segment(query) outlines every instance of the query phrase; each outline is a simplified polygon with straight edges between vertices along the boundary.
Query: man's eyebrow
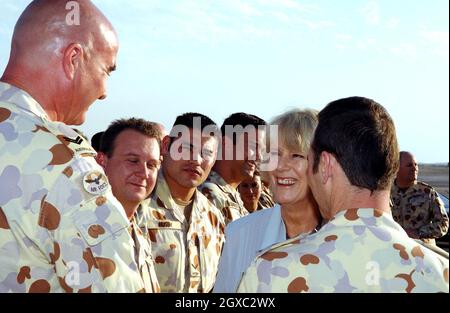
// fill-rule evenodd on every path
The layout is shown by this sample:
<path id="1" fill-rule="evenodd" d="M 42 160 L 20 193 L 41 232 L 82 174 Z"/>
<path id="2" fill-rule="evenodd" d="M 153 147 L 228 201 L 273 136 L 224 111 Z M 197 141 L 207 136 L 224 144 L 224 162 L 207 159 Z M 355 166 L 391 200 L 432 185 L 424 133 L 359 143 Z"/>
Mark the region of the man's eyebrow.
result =
<path id="1" fill-rule="evenodd" d="M 139 155 L 133 152 L 128 152 L 124 154 L 124 156 L 139 157 Z"/>
<path id="2" fill-rule="evenodd" d="M 214 149 L 210 147 L 206 146 L 208 147 L 202 147 L 202 150 L 205 151 L 212 152 L 210 153 L 214 152 Z"/>

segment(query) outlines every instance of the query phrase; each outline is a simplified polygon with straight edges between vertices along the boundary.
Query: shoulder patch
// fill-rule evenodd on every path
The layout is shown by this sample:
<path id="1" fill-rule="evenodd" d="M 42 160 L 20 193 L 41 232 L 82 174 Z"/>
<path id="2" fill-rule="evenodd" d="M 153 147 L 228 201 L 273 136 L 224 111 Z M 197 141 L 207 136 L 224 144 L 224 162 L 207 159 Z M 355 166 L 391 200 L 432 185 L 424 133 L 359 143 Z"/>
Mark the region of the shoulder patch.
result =
<path id="1" fill-rule="evenodd" d="M 94 195 L 98 195 L 102 193 L 107 189 L 108 185 L 108 181 L 105 174 L 104 174 L 99 171 L 94 170 L 89 172 L 84 176 L 83 181 L 83 186 L 85 190 L 86 191 L 90 194 Z"/>

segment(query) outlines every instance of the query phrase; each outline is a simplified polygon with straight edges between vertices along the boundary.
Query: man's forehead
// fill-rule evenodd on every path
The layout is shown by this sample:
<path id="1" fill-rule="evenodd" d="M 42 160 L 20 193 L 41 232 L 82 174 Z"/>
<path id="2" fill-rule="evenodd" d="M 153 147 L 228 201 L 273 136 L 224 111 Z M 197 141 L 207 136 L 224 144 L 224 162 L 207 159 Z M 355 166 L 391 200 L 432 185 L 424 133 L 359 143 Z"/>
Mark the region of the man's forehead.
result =
<path id="1" fill-rule="evenodd" d="M 248 142 L 252 142 L 257 143 L 255 142 L 262 143 L 265 139 L 265 137 L 266 133 L 264 129 L 260 129 L 258 128 L 253 131 L 243 132 L 239 134 L 237 138 L 241 140 L 245 138 Z"/>
<path id="2" fill-rule="evenodd" d="M 414 155 L 408 153 L 404 153 L 406 154 L 403 154 L 401 160 L 402 158 L 402 163 L 408 164 L 406 163 L 412 163 L 416 162 L 416 157 L 415 159 Z"/>

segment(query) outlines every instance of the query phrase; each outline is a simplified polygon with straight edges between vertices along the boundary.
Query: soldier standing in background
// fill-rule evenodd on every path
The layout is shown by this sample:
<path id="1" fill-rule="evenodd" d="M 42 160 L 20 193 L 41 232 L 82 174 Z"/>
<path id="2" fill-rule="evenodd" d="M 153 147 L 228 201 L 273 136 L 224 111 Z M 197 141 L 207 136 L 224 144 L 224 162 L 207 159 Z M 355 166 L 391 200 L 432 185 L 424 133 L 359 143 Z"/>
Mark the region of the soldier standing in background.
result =
<path id="1" fill-rule="evenodd" d="M 419 239 L 426 243 L 435 245 L 435 238 L 439 238 L 445 235 L 448 231 L 449 221 L 444 205 L 434 188 L 422 182 L 417 182 L 418 170 L 418 164 L 413 154 L 409 152 L 403 151 L 400 154 L 400 167 L 391 190 L 392 212 L 394 218 L 405 230 L 411 238 Z"/>

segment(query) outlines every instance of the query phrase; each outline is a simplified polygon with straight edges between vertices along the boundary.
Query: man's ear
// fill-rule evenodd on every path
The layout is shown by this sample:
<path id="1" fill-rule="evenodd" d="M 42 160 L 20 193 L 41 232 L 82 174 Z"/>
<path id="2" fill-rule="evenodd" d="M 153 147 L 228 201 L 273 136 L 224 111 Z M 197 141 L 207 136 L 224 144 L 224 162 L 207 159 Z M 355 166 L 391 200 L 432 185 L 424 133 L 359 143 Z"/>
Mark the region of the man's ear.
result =
<path id="1" fill-rule="evenodd" d="M 82 60 L 84 54 L 83 49 L 81 45 L 77 43 L 73 43 L 69 45 L 68 45 L 64 51 L 63 58 L 62 63 L 63 61 L 63 66 L 64 72 L 67 78 L 67 79 L 72 80 L 74 77 L 76 72 L 79 67 Z"/>
<path id="2" fill-rule="evenodd" d="M 161 144 L 161 155 L 163 156 L 169 154 L 170 152 L 171 137 L 167 135 L 162 139 Z"/>
<path id="3" fill-rule="evenodd" d="M 106 154 L 102 152 L 98 152 L 95 158 L 95 159 L 100 166 L 105 170 L 108 162 L 108 158 Z"/>
<path id="4" fill-rule="evenodd" d="M 334 157 L 331 153 L 324 151 L 322 151 L 320 156 L 319 169 L 320 174 L 322 179 L 322 184 L 326 184 L 331 177 L 332 177 L 334 168 L 335 161 L 336 161 Z"/>

